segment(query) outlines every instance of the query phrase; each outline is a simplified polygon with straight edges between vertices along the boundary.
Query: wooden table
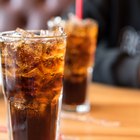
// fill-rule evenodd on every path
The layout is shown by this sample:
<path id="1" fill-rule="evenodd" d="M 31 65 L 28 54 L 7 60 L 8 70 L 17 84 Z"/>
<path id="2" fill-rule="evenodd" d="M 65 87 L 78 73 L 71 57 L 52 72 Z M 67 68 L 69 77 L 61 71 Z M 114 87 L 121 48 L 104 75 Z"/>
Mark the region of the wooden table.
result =
<path id="1" fill-rule="evenodd" d="M 87 114 L 81 115 L 79 115 L 79 119 L 84 117 L 85 121 L 74 119 L 76 118 L 71 119 L 63 117 L 61 119 L 61 132 L 67 140 L 121 140 L 140 140 L 140 90 L 136 89 L 123 88 L 110 86 L 94 83 L 93 83 L 90 88 L 90 92 L 89 96 L 91 103 L 91 112 Z M 5 125 L 5 112 L 4 103 L 2 99 L 0 99 L 0 124 Z M 7 140 L 5 136 L 1 133 L 0 136 L 0 140 Z M 85 117 L 90 119 L 90 121 L 86 121 Z M 74 116 L 75 117 L 75 113 Z"/>

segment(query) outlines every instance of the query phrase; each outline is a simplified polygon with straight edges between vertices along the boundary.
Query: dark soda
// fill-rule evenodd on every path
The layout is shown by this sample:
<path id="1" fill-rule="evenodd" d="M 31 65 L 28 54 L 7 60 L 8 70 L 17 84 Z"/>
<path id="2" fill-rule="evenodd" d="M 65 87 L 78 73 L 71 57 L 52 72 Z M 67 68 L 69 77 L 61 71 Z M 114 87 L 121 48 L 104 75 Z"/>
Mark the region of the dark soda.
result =
<path id="1" fill-rule="evenodd" d="M 7 103 L 8 111 L 9 127 L 10 139 L 13 140 L 55 140 L 58 138 L 57 133 L 59 125 L 59 115 L 61 103 L 61 96 L 62 84 L 64 61 L 65 48 L 66 40 L 64 35 L 56 37 L 50 36 L 48 38 L 37 34 L 35 35 L 28 33 L 29 36 L 26 37 L 16 32 L 16 37 L 11 36 L 10 34 L 3 36 L 4 42 L 1 47 L 2 52 L 1 55 L 2 70 L 3 80 L 3 85 L 4 93 Z M 22 32 L 26 33 L 25 31 Z"/>

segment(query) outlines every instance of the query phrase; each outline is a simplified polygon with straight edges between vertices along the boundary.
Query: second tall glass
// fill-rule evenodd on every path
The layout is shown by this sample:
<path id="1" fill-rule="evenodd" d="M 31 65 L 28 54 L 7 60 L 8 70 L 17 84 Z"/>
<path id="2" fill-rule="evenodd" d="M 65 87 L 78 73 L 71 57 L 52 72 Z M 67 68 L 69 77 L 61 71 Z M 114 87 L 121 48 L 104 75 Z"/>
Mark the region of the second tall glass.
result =
<path id="1" fill-rule="evenodd" d="M 63 109 L 69 111 L 83 112 L 87 112 L 91 109 L 90 108 L 89 102 L 87 98 L 89 83 L 90 82 L 93 69 L 94 62 L 94 58 L 96 47 L 97 36 L 98 30 L 98 26 L 96 22 L 90 19 L 82 20 L 74 19 L 70 19 L 65 22 L 65 30 L 68 36 L 67 41 L 65 65 L 64 74 L 63 101 Z"/>

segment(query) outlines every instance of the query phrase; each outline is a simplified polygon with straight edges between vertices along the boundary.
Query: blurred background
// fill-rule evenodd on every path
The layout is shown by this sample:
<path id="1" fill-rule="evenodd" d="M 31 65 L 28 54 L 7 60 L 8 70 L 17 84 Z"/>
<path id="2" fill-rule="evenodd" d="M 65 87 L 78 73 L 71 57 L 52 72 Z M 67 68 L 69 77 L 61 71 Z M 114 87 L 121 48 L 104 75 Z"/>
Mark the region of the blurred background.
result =
<path id="1" fill-rule="evenodd" d="M 66 16 L 69 11 L 73 12 L 72 11 L 74 10 L 71 5 L 75 4 L 74 3 L 74 1 L 66 1 L 61 2 L 61 0 L 0 0 L 0 31 L 14 30 L 15 29 L 18 27 L 25 29 L 46 29 L 46 23 L 52 16 L 56 16 L 61 15 Z M 61 5 L 59 4 L 57 3 L 61 3 Z M 65 8 L 64 6 L 65 4 Z M 70 3 L 72 4 L 69 4 Z M 64 8 L 61 8 L 62 7 Z"/>

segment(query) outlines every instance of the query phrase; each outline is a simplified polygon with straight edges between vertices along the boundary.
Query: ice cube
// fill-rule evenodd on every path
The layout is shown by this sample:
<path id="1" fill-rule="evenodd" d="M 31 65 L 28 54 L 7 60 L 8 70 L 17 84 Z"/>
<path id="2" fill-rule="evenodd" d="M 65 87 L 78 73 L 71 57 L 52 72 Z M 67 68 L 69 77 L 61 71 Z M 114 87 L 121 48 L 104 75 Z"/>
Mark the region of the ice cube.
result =
<path id="1" fill-rule="evenodd" d="M 25 41 L 25 45 L 23 42 L 22 47 L 18 48 L 16 55 L 16 63 L 20 68 L 24 67 L 28 67 L 28 68 L 32 67 L 36 67 L 39 63 L 41 58 L 42 52 L 42 44 L 40 43 L 35 42 L 28 44 L 27 45 Z"/>
<path id="2" fill-rule="evenodd" d="M 58 16 L 58 17 L 53 18 L 49 20 L 47 24 L 48 26 L 48 28 L 52 28 L 61 24 L 62 20 L 61 17 Z"/>
<path id="3" fill-rule="evenodd" d="M 26 108 L 25 103 L 26 105 L 26 100 L 24 98 L 23 94 L 18 93 L 20 94 L 16 94 L 14 98 L 13 96 L 13 101 L 11 103 L 14 107 L 16 109 L 20 110 L 24 110 Z"/>
<path id="4" fill-rule="evenodd" d="M 65 42 L 61 39 L 52 39 L 48 40 L 45 44 L 44 49 L 43 47 L 43 52 L 42 59 L 45 60 L 51 57 L 59 55 L 60 57 L 60 55 L 63 56 L 65 51 Z"/>
<path id="5" fill-rule="evenodd" d="M 38 68 L 35 68 L 29 71 L 30 72 L 24 73 L 21 75 L 24 77 L 34 77 L 38 78 L 42 76 L 43 75 L 39 70 Z"/>
<path id="6" fill-rule="evenodd" d="M 44 76 L 46 77 L 43 79 L 42 80 L 40 83 L 41 87 L 42 85 L 41 90 L 43 93 L 44 91 L 46 95 L 48 94 L 52 94 L 52 92 L 55 92 L 59 90 L 62 85 L 62 75 L 63 77 L 62 73 L 50 73 Z M 46 90 L 48 92 L 45 92 Z"/>
<path id="7" fill-rule="evenodd" d="M 47 30 L 40 30 L 40 36 L 43 36 L 41 37 L 46 36 L 48 35 L 48 34 Z"/>
<path id="8" fill-rule="evenodd" d="M 53 28 L 54 36 L 60 36 L 64 34 L 64 29 L 63 28 L 59 26 L 56 26 Z"/>
<path id="9" fill-rule="evenodd" d="M 45 60 L 44 59 L 41 65 L 42 71 L 45 73 L 55 72 L 59 72 L 63 69 L 60 69 L 63 67 L 64 63 L 64 57 L 63 56 L 59 57 L 60 56 L 54 56 L 56 57 L 51 57 Z"/>
<path id="10" fill-rule="evenodd" d="M 22 36 L 23 37 L 34 37 L 34 33 L 33 32 L 29 32 L 24 30 L 20 28 L 18 28 L 17 27 L 16 32 Z"/>

